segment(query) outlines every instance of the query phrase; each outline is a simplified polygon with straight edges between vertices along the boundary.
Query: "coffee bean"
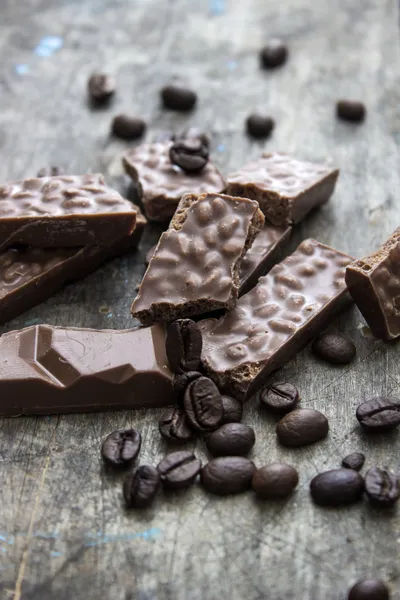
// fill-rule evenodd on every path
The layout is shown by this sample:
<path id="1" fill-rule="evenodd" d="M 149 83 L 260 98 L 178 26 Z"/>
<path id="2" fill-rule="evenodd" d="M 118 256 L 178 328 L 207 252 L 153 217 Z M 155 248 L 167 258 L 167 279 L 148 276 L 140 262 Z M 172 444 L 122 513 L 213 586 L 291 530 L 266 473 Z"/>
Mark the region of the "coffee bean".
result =
<path id="1" fill-rule="evenodd" d="M 296 387 L 290 383 L 282 382 L 277 382 L 263 389 L 260 394 L 260 399 L 261 403 L 271 410 L 279 414 L 285 414 L 295 409 L 300 399 L 299 393 Z"/>
<path id="2" fill-rule="evenodd" d="M 255 465 L 248 459 L 243 457 L 229 456 L 212 459 L 201 471 L 201 483 L 206 490 L 217 495 L 226 495 L 233 494 L 245 491 L 251 487 L 252 478 L 256 469 Z"/>
<path id="3" fill-rule="evenodd" d="M 111 129 L 113 134 L 118 137 L 124 139 L 131 140 L 139 138 L 143 135 L 146 129 L 146 124 L 144 120 L 124 114 L 120 114 L 115 117 L 112 122 Z"/>
<path id="4" fill-rule="evenodd" d="M 304 408 L 291 411 L 280 420 L 276 427 L 276 432 L 280 443 L 286 446 L 293 447 L 297 447 L 317 442 L 327 436 L 329 428 L 328 420 L 321 412 L 308 408 Z"/>
<path id="5" fill-rule="evenodd" d="M 287 59 L 288 55 L 288 48 L 281 40 L 277 39 L 271 39 L 266 46 L 262 48 L 260 52 L 260 56 L 261 66 L 264 68 L 273 68 L 278 67 L 285 63 Z"/>
<path id="6" fill-rule="evenodd" d="M 189 319 L 178 319 L 168 327 L 166 338 L 166 352 L 172 371 L 179 373 L 182 371 L 195 371 L 199 370 L 201 361 L 202 341 L 202 336 L 199 326 L 193 321 Z"/>
<path id="7" fill-rule="evenodd" d="M 258 114 L 253 114 L 246 118 L 246 130 L 249 135 L 255 138 L 260 139 L 268 137 L 271 133 L 275 125 L 274 121 L 271 117 Z"/>
<path id="8" fill-rule="evenodd" d="M 352 469 L 336 469 L 321 473 L 312 479 L 310 486 L 311 495 L 315 503 L 324 506 L 329 506 L 348 505 L 356 502 L 361 499 L 364 489 L 364 481 L 361 475 Z"/>
<path id="9" fill-rule="evenodd" d="M 109 75 L 101 73 L 97 73 L 92 75 L 91 75 L 88 81 L 88 92 L 90 97 L 92 101 L 99 103 L 104 103 L 108 101 L 115 92 L 116 87 L 116 83 L 115 78 Z"/>
<path id="10" fill-rule="evenodd" d="M 356 347 L 351 341 L 342 336 L 335 334 L 322 334 L 314 340 L 311 348 L 314 354 L 315 354 L 320 358 L 328 362 L 335 364 L 348 364 L 354 359 L 356 352 Z"/>
<path id="11" fill-rule="evenodd" d="M 209 154 L 208 147 L 203 144 L 199 139 L 187 139 L 183 140 L 179 140 L 173 143 L 169 150 L 169 156 L 172 163 L 188 173 L 196 173 L 201 171 L 208 162 Z"/>
<path id="12" fill-rule="evenodd" d="M 161 89 L 161 96 L 164 107 L 174 110 L 181 111 L 189 111 L 195 106 L 197 99 L 197 94 L 187 87 L 180 85 L 168 85 Z"/>
<path id="13" fill-rule="evenodd" d="M 375 432 L 379 433 L 388 431 L 397 427 L 400 423 L 400 400 L 394 398 L 384 397 L 377 397 L 364 402 L 357 407 L 356 416 L 359 422 L 364 428 L 370 432 Z"/>
<path id="14" fill-rule="evenodd" d="M 360 101 L 348 100 L 339 100 L 336 105 L 336 110 L 337 116 L 341 119 L 348 121 L 355 122 L 360 122 L 364 120 L 366 113 L 366 108 L 364 104 Z"/>
<path id="15" fill-rule="evenodd" d="M 101 452 L 103 460 L 109 465 L 117 468 L 126 466 L 133 462 L 138 455 L 141 447 L 141 435 L 136 429 L 130 429 L 126 430 L 117 430 L 107 436 L 102 445 Z"/>
<path id="16" fill-rule="evenodd" d="M 157 468 L 162 482 L 166 488 L 173 489 L 177 489 L 189 487 L 192 484 L 200 470 L 201 466 L 201 461 L 194 456 L 191 452 L 185 451 L 178 451 L 167 455 L 159 464 Z"/>
<path id="17" fill-rule="evenodd" d="M 216 456 L 235 456 L 246 455 L 255 444 L 255 434 L 253 429 L 245 424 L 237 423 L 228 423 L 223 425 L 209 435 L 206 441 L 206 445 L 210 453 Z"/>
<path id="18" fill-rule="evenodd" d="M 40 169 L 37 173 L 37 177 L 44 177 L 59 176 L 64 174 L 64 169 L 60 167 L 56 166 L 51 166 L 49 167 L 44 167 Z"/>
<path id="19" fill-rule="evenodd" d="M 389 594 L 389 590 L 385 583 L 381 580 L 377 579 L 364 579 L 357 582 L 350 590 L 348 596 L 348 600 L 389 600 L 390 596 Z"/>
<path id="20" fill-rule="evenodd" d="M 391 507 L 397 502 L 400 496 L 400 481 L 398 476 L 392 472 L 385 469 L 374 467 L 368 471 L 365 477 L 365 488 L 368 498 L 372 505 L 379 507 Z"/>
<path id="21" fill-rule="evenodd" d="M 157 469 L 149 465 L 144 465 L 137 469 L 125 479 L 123 488 L 124 497 L 128 508 L 146 508 L 153 502 L 160 482 L 160 477 Z"/>
<path id="22" fill-rule="evenodd" d="M 257 470 L 254 475 L 252 481 L 252 487 L 258 497 L 262 499 L 275 499 L 285 497 L 292 493 L 298 483 L 298 474 L 295 468 L 285 463 L 276 462 L 263 467 Z"/>
<path id="23" fill-rule="evenodd" d="M 183 372 L 174 374 L 173 383 L 173 388 L 176 393 L 178 397 L 178 403 L 183 397 L 184 393 L 189 385 L 191 383 L 203 375 L 197 371 L 189 371 L 187 372 Z"/>
<path id="24" fill-rule="evenodd" d="M 192 438 L 193 432 L 189 426 L 184 410 L 177 406 L 175 407 L 170 407 L 162 416 L 159 422 L 159 431 L 162 436 L 167 439 L 178 443 L 182 443 L 186 442 Z"/>
<path id="25" fill-rule="evenodd" d="M 211 140 L 210 136 L 206 133 L 195 127 L 190 127 L 185 130 L 176 136 L 176 140 L 183 140 L 192 139 L 199 140 L 205 147 L 209 148 L 211 144 Z"/>
<path id="26" fill-rule="evenodd" d="M 229 396 L 222 395 L 221 397 L 223 409 L 223 415 L 221 425 L 227 423 L 236 422 L 240 422 L 242 418 L 243 410 L 243 404 L 239 401 Z"/>
<path id="27" fill-rule="evenodd" d="M 352 469 L 358 471 L 363 467 L 365 460 L 365 455 L 361 453 L 357 452 L 353 452 L 347 456 L 342 460 L 342 467 Z"/>
<path id="28" fill-rule="evenodd" d="M 198 431 L 212 431 L 218 427 L 223 417 L 223 407 L 220 393 L 213 381 L 206 377 L 202 376 L 191 383 L 187 388 L 184 395 L 184 404 L 185 412 L 191 427 Z"/>
<path id="29" fill-rule="evenodd" d="M 154 254 L 157 244 L 156 244 L 150 248 L 146 254 L 146 256 L 145 261 L 147 265 L 149 264 Z"/>

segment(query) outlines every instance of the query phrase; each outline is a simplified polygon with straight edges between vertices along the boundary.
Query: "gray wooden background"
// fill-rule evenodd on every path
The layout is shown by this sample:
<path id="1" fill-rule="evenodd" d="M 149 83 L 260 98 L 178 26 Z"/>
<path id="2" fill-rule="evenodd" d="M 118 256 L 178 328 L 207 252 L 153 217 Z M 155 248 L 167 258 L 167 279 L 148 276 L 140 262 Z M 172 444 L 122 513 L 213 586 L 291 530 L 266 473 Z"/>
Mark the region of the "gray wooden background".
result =
<path id="1" fill-rule="evenodd" d="M 266 149 L 287 151 L 305 159 L 330 160 L 342 170 L 333 200 L 297 230 L 291 247 L 309 235 L 359 257 L 378 245 L 399 224 L 400 142 L 399 9 L 396 0 L 242 0 L 0 0 L 0 182 L 32 175 L 42 166 L 58 163 L 71 173 L 100 170 L 124 193 L 127 188 L 119 158 L 127 144 L 108 138 L 111 116 L 124 109 L 148 119 L 148 139 L 161 130 L 198 124 L 213 133 L 214 158 L 226 173 Z M 156 464 L 168 448 L 157 432 L 158 410 L 1 420 L 0 425 L 0 596 L 6 599 L 111 600 L 261 599 L 344 600 L 347 587 L 363 575 L 379 576 L 390 582 L 394 598 L 400 598 L 399 514 L 372 510 L 366 503 L 340 510 L 321 509 L 309 501 L 309 480 L 320 470 L 337 467 L 348 451 L 365 451 L 368 468 L 376 464 L 400 468 L 400 433 L 368 439 L 357 426 L 354 409 L 363 398 L 381 394 L 400 395 L 399 346 L 374 340 L 355 308 L 336 322 L 334 329 L 345 332 L 357 344 L 357 359 L 350 367 L 336 368 L 317 361 L 307 348 L 275 377 L 292 381 L 301 391 L 303 405 L 321 409 L 330 419 L 331 432 L 326 441 L 297 451 L 277 447 L 273 419 L 261 412 L 255 400 L 247 405 L 244 421 L 256 428 L 257 440 L 252 456 L 258 466 L 280 458 L 298 467 L 300 487 L 285 503 L 258 503 L 251 493 L 229 498 L 210 497 L 197 486 L 183 493 L 160 494 L 152 510 L 127 514 L 122 506 L 120 479 L 102 473 L 99 443 L 111 429 L 133 425 L 141 430 L 144 439 L 141 461 Z M 140 253 L 118 259 L 7 325 L 2 331 L 38 323 L 122 329 L 134 325 L 128 310 L 144 268 L 144 252 L 155 242 L 160 231 L 147 229 Z M 175 76 L 183 78 L 200 93 L 196 112 L 184 117 L 160 110 L 158 89 Z M 85 100 L 87 75 L 101 68 L 118 76 L 118 92 L 111 109 L 90 111 Z M 283 36 L 290 45 L 290 60 L 284 68 L 270 73 L 259 71 L 257 51 L 270 36 Z M 276 131 L 266 143 L 249 142 L 242 131 L 245 117 L 256 108 L 276 118 Z M 367 103 L 368 119 L 361 127 L 336 121 L 333 108 L 338 97 L 358 97 Z M 206 461 L 201 441 L 189 446 Z"/>

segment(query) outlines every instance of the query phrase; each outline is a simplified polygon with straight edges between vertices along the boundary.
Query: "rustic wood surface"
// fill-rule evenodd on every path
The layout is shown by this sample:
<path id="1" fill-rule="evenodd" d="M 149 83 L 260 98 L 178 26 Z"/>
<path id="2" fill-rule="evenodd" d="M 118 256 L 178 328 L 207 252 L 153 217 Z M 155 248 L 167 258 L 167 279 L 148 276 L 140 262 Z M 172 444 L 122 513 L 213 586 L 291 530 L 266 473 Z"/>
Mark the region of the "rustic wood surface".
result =
<path id="1" fill-rule="evenodd" d="M 400 146 L 399 8 L 395 0 L 331 0 L 325 3 L 308 0 L 61 0 L 2 0 L 0 8 L 0 182 L 35 174 L 40 167 L 57 163 L 72 173 L 101 170 L 124 193 L 129 185 L 121 170 L 120 155 L 127 145 L 108 136 L 111 115 L 124 110 L 144 116 L 149 122 L 148 140 L 161 131 L 196 124 L 213 133 L 214 158 L 226 173 L 266 149 L 288 151 L 306 159 L 330 160 L 342 169 L 336 192 L 328 205 L 308 219 L 296 232 L 291 247 L 309 235 L 359 257 L 376 247 L 399 224 Z M 353 308 L 332 327 L 349 335 L 359 350 L 354 364 L 340 369 L 318 361 L 306 349 L 275 377 L 295 382 L 301 392 L 303 405 L 318 408 L 329 417 L 331 430 L 327 441 L 299 450 L 282 449 L 275 443 L 274 420 L 262 412 L 254 400 L 246 406 L 244 421 L 256 428 L 257 440 L 252 456 L 259 466 L 280 458 L 296 466 L 301 476 L 298 491 L 284 503 L 257 503 L 251 493 L 229 498 L 214 498 L 196 486 L 183 493 L 161 494 L 150 511 L 126 513 L 121 502 L 121 479 L 103 472 L 99 454 L 100 441 L 113 429 L 133 425 L 143 432 L 142 462 L 156 464 L 168 448 L 157 432 L 158 410 L 1 420 L 0 427 L 0 589 L 2 599 L 112 600 L 285 599 L 344 600 L 347 588 L 360 576 L 378 576 L 390 582 L 393 598 L 400 598 L 398 513 L 372 510 L 366 502 L 340 510 L 325 510 L 310 503 L 309 480 L 319 471 L 337 467 L 349 451 L 365 451 L 367 469 L 375 464 L 400 469 L 400 433 L 368 439 L 356 424 L 355 408 L 363 398 L 386 393 L 400 395 L 399 348 L 373 339 L 360 314 Z M 160 230 L 148 227 L 139 253 L 116 260 L 5 326 L 3 331 L 38 323 L 105 328 L 124 328 L 134 325 L 128 309 L 144 270 L 145 251 L 156 241 Z M 184 117 L 160 109 L 158 89 L 176 75 L 185 79 L 199 92 L 199 108 Z M 100 68 L 118 76 L 118 94 L 107 110 L 90 110 L 85 99 L 87 75 Z M 273 72 L 260 72 L 257 51 L 270 36 L 283 36 L 290 45 L 290 59 L 286 66 Z M 248 141 L 243 132 L 244 118 L 257 108 L 276 118 L 276 131 L 265 144 Z M 368 118 L 364 125 L 351 125 L 335 120 L 334 107 L 337 97 L 357 97 L 367 102 Z M 205 462 L 203 442 L 190 445 Z M 61 36 L 49 43 L 43 36 Z"/>

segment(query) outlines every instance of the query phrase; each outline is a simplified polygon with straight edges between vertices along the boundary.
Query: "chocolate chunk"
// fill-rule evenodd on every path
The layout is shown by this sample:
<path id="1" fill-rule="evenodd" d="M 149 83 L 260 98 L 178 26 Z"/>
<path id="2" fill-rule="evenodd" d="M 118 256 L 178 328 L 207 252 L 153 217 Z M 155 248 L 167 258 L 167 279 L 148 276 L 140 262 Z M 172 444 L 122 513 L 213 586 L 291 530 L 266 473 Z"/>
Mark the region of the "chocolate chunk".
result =
<path id="1" fill-rule="evenodd" d="M 295 409 L 300 399 L 299 393 L 296 387 L 290 383 L 282 382 L 277 382 L 261 390 L 260 396 L 260 400 L 262 404 L 275 413 L 283 415 Z"/>
<path id="2" fill-rule="evenodd" d="M 162 482 L 165 488 L 172 489 L 180 489 L 188 487 L 193 483 L 201 468 L 201 461 L 195 457 L 195 455 L 187 451 L 178 451 L 169 454 L 161 460 L 157 468 Z"/>
<path id="3" fill-rule="evenodd" d="M 210 492 L 221 496 L 240 493 L 250 489 L 253 476 L 256 469 L 255 464 L 245 457 L 226 456 L 214 459 L 204 466 L 201 472 L 201 482 L 204 488 Z"/>
<path id="4" fill-rule="evenodd" d="M 193 431 L 189 426 L 187 418 L 184 410 L 177 406 L 168 408 L 166 412 L 162 416 L 159 422 L 159 430 L 161 435 L 167 439 L 179 443 L 184 443 L 190 440 L 193 435 Z"/>
<path id="5" fill-rule="evenodd" d="M 205 146 L 199 139 L 186 139 L 184 140 L 179 140 L 173 143 L 169 151 L 169 156 L 172 163 L 180 168 L 187 173 L 198 173 L 204 168 L 208 161 L 209 155 L 208 146 Z"/>
<path id="6" fill-rule="evenodd" d="M 222 421 L 223 413 L 223 407 L 220 393 L 218 389 L 212 381 L 205 377 L 200 377 L 191 383 L 185 391 L 184 400 L 184 408 L 188 421 L 193 429 L 200 432 L 211 431 L 217 428 Z"/>
<path id="7" fill-rule="evenodd" d="M 358 471 L 363 467 L 365 460 L 365 455 L 361 453 L 357 452 L 354 452 L 343 458 L 342 463 L 342 467 L 352 469 Z"/>
<path id="8" fill-rule="evenodd" d="M 368 471 L 365 477 L 365 490 L 369 500 L 372 505 L 377 507 L 390 508 L 397 502 L 400 496 L 400 478 L 394 473 L 385 469 L 374 467 Z"/>
<path id="9" fill-rule="evenodd" d="M 188 111 L 194 108 L 197 100 L 197 94 L 190 89 L 182 85 L 172 84 L 164 87 L 161 91 L 161 96 L 164 107 L 178 111 Z"/>
<path id="10" fill-rule="evenodd" d="M 235 196 L 247 197 L 258 201 L 268 223 L 277 226 L 289 225 L 300 222 L 313 209 L 320 206 L 328 201 L 334 190 L 339 171 L 321 165 L 300 161 L 283 154 L 270 154 L 266 153 L 257 161 L 244 166 L 241 170 L 228 175 L 226 193 Z"/>
<path id="11" fill-rule="evenodd" d="M 350 469 L 336 469 L 321 473 L 312 479 L 310 486 L 310 490 L 312 498 L 316 504 L 323 506 L 329 506 L 350 505 L 360 500 L 364 490 L 364 481 L 361 475 L 355 471 Z"/>
<path id="12" fill-rule="evenodd" d="M 238 300 L 234 309 L 219 319 L 207 319 L 199 323 L 203 336 L 202 364 L 205 370 L 221 390 L 240 399 L 245 399 L 260 388 L 269 374 L 282 366 L 300 350 L 307 342 L 332 321 L 343 308 L 349 304 L 349 299 L 344 281 L 344 270 L 351 260 L 348 256 L 310 239 L 303 241 L 294 253 L 272 269 L 265 277 L 260 278 L 258 285 Z"/>
<path id="13" fill-rule="evenodd" d="M 260 139 L 267 137 L 271 134 L 275 124 L 273 119 L 271 117 L 258 114 L 253 114 L 246 118 L 246 130 L 249 135 L 255 138 Z"/>
<path id="14" fill-rule="evenodd" d="M 172 370 L 176 373 L 183 371 L 196 371 L 200 366 L 202 346 L 202 339 L 201 332 L 197 323 L 189 319 L 178 319 L 171 324 L 167 329 L 166 344 L 166 352 Z"/>
<path id="15" fill-rule="evenodd" d="M 336 105 L 336 112 L 338 117 L 343 120 L 354 122 L 360 122 L 364 120 L 366 114 L 366 110 L 365 106 L 362 102 L 353 100 L 339 100 Z"/>
<path id="16" fill-rule="evenodd" d="M 220 425 L 227 423 L 240 422 L 242 418 L 243 410 L 243 404 L 239 401 L 229 396 L 223 395 L 221 397 L 223 408 L 223 416 Z"/>
<path id="17" fill-rule="evenodd" d="M 284 463 L 276 462 L 258 469 L 254 474 L 252 481 L 252 487 L 258 497 L 262 499 L 278 499 L 283 498 L 291 494 L 298 484 L 298 474 L 295 468 Z"/>
<path id="18" fill-rule="evenodd" d="M 115 117 L 112 122 L 111 129 L 114 135 L 123 139 L 132 140 L 142 137 L 146 129 L 146 125 L 145 121 L 139 118 L 124 114 L 120 114 Z"/>
<path id="19" fill-rule="evenodd" d="M 264 219 L 256 202 L 241 198 L 234 198 L 226 195 L 206 194 L 200 195 L 188 194 L 183 197 L 167 231 L 162 234 L 155 252 L 141 283 L 138 294 L 132 305 L 132 314 L 144 324 L 149 324 L 155 321 L 171 322 L 180 317 L 187 317 L 205 312 L 223 308 L 232 308 L 238 295 L 239 281 L 239 272 L 242 256 L 264 224 Z"/>
<path id="20" fill-rule="evenodd" d="M 141 447 L 141 434 L 134 428 L 126 430 L 118 430 L 113 432 L 107 436 L 102 445 L 101 452 L 103 460 L 110 466 L 116 468 L 124 467 L 132 463 L 138 455 Z"/>
<path id="21" fill-rule="evenodd" d="M 284 446 L 293 447 L 298 447 L 314 443 L 326 437 L 329 430 L 329 426 L 327 418 L 319 411 L 308 408 L 303 408 L 291 411 L 280 420 L 276 427 L 276 431 L 279 442 Z"/>
<path id="22" fill-rule="evenodd" d="M 147 265 L 149 264 L 154 254 L 155 250 L 157 246 L 157 244 L 156 244 L 150 248 L 146 254 L 146 258 L 145 260 Z"/>
<path id="23" fill-rule="evenodd" d="M 73 412 L 84 412 L 164 406 L 173 403 L 175 398 L 172 387 L 172 374 L 169 368 L 165 351 L 165 332 L 161 326 L 131 330 L 117 331 L 54 327 L 47 325 L 39 325 L 3 334 L 0 338 L 0 416 L 16 416 L 24 414 L 47 414 Z"/>
<path id="24" fill-rule="evenodd" d="M 206 446 L 210 453 L 215 456 L 239 456 L 248 454 L 255 443 L 255 434 L 253 428 L 241 423 L 226 423 L 211 433 L 206 440 Z"/>
<path id="25" fill-rule="evenodd" d="M 335 364 L 348 364 L 354 359 L 356 352 L 356 347 L 351 341 L 344 337 L 336 334 L 323 333 L 315 339 L 312 345 L 312 351 L 320 358 L 328 362 Z"/>
<path id="26" fill-rule="evenodd" d="M 160 483 L 160 477 L 158 471 L 152 466 L 148 465 L 141 466 L 124 480 L 123 490 L 125 501 L 128 508 L 146 508 L 150 506 L 154 500 Z"/>
<path id="27" fill-rule="evenodd" d="M 222 192 L 225 187 L 225 182 L 222 176 L 212 162 L 208 161 L 200 173 L 187 173 L 172 163 L 169 156 L 169 151 L 173 142 L 167 141 L 163 142 L 143 145 L 129 150 L 123 157 L 123 164 L 126 172 L 140 187 L 140 191 L 146 215 L 150 220 L 162 222 L 170 219 L 174 214 L 179 202 L 184 194 L 188 193 L 201 194 L 206 192 L 213 193 Z"/>
<path id="28" fill-rule="evenodd" d="M 400 400 L 395 398 L 385 397 L 376 397 L 362 403 L 357 407 L 356 416 L 360 424 L 369 432 L 382 433 L 393 429 L 400 425 Z"/>
<path id="29" fill-rule="evenodd" d="M 261 49 L 260 53 L 260 57 L 261 67 L 269 69 L 278 67 L 282 65 L 286 62 L 288 55 L 288 48 L 281 40 L 273 38 Z"/>
<path id="30" fill-rule="evenodd" d="M 389 600 L 390 596 L 389 594 L 389 590 L 385 583 L 381 580 L 377 579 L 364 579 L 357 582 L 350 590 L 348 595 L 347 600 Z"/>
<path id="31" fill-rule="evenodd" d="M 374 335 L 385 340 L 395 339 L 400 336 L 400 284 L 399 275 L 400 253 L 400 228 L 398 228 L 382 246 L 378 251 L 360 260 L 353 261 L 347 268 L 345 279 L 350 292 L 357 306 L 363 315 Z"/>
<path id="32" fill-rule="evenodd" d="M 116 83 L 115 78 L 109 75 L 102 73 L 96 73 L 91 75 L 88 81 L 88 90 L 89 96 L 92 101 L 96 103 L 104 103 L 108 102 L 115 92 L 116 88 Z"/>
<path id="33" fill-rule="evenodd" d="M 44 167 L 40 169 L 37 173 L 37 177 L 50 177 L 64 175 L 64 170 L 62 167 L 54 166 L 50 166 L 48 167 Z"/>

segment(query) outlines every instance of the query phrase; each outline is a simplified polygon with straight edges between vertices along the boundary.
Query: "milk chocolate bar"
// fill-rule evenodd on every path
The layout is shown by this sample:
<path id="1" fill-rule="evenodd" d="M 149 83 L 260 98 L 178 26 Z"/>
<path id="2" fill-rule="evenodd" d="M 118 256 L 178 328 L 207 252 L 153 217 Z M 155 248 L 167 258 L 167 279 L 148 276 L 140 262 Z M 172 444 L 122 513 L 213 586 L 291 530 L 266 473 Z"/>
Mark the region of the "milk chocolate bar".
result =
<path id="1" fill-rule="evenodd" d="M 27 414 L 45 414 L 75 412 L 82 412 L 164 406 L 174 403 L 175 397 L 172 386 L 172 375 L 165 352 L 165 333 L 162 326 L 132 330 L 101 330 L 55 327 L 47 325 L 39 325 L 3 334 L 0 338 L 0 416 L 15 416 Z"/>
<path id="2" fill-rule="evenodd" d="M 334 190 L 339 171 L 322 165 L 297 160 L 284 154 L 275 153 L 271 154 L 265 153 L 260 159 L 245 166 L 237 172 L 228 175 L 226 193 L 235 196 L 242 196 L 258 201 L 268 223 L 278 226 L 290 225 L 301 221 L 313 209 L 327 202 Z"/>
<path id="3" fill-rule="evenodd" d="M 398 228 L 382 246 L 378 251 L 364 258 L 355 261 L 347 267 L 345 279 L 351 295 L 364 317 L 374 335 L 385 340 L 394 339 L 400 336 L 400 228 Z"/>
<path id="4" fill-rule="evenodd" d="M 282 366 L 298 352 L 302 347 L 334 318 L 351 300 L 344 281 L 345 269 L 353 258 L 309 238 L 300 244 L 295 252 L 273 268 L 265 277 L 260 278 L 258 285 L 239 299 L 234 309 L 220 319 L 209 319 L 199 322 L 203 337 L 202 364 L 207 374 L 213 379 L 220 389 L 242 400 L 246 399 L 260 387 L 271 372 Z"/>
<path id="5" fill-rule="evenodd" d="M 135 228 L 136 212 L 131 203 L 123 198 L 119 193 L 105 184 L 103 176 L 99 174 L 88 174 L 80 176 L 62 176 L 33 178 L 7 184 L 0 188 L 0 249 L 19 244 L 30 245 L 36 247 L 76 247 L 88 245 L 109 245 L 118 239 L 131 234 Z"/>
<path id="6" fill-rule="evenodd" d="M 264 224 L 264 218 L 256 201 L 219 194 L 187 194 L 182 199 L 167 231 L 162 234 L 143 279 L 131 310 L 132 314 L 144 324 L 150 324 L 156 321 L 169 321 L 222 308 L 232 308 L 237 298 L 239 287 L 239 271 L 242 257 Z"/>

